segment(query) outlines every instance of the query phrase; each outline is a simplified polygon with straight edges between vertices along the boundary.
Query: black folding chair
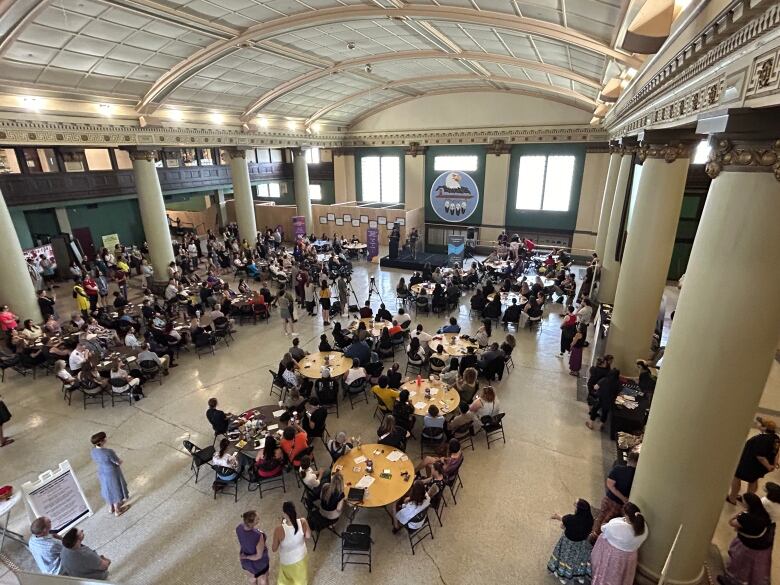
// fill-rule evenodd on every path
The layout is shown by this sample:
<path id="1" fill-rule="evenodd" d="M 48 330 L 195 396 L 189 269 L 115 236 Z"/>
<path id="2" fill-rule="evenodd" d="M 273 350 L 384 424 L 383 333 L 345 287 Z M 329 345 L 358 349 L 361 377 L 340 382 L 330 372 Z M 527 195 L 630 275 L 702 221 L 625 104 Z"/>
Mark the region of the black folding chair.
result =
<path id="1" fill-rule="evenodd" d="M 373 541 L 371 537 L 371 529 L 369 525 L 349 524 L 341 535 L 341 570 L 343 571 L 346 564 L 351 564 L 368 565 L 370 573 L 372 569 L 372 549 Z M 354 557 L 359 560 L 351 560 Z"/>
<path id="2" fill-rule="evenodd" d="M 504 444 L 506 444 L 503 423 L 503 419 L 506 413 L 501 413 L 491 416 L 485 416 L 481 418 L 482 425 L 482 429 L 485 433 L 488 449 L 492 443 L 502 440 Z"/>
<path id="3" fill-rule="evenodd" d="M 163 375 L 161 366 L 156 362 L 152 360 L 144 360 L 139 363 L 139 367 L 145 381 L 148 382 L 158 381 L 161 386 Z"/>
<path id="4" fill-rule="evenodd" d="M 239 472 L 229 467 L 210 465 L 215 472 L 215 478 L 213 486 L 214 495 L 214 499 L 216 499 L 218 493 L 230 495 L 234 495 L 234 502 L 237 502 L 238 494 L 238 486 L 241 479 L 241 476 Z M 234 490 L 232 494 L 225 489 L 230 486 L 234 486 Z M 236 476 L 231 479 L 223 479 L 234 475 Z"/>
<path id="5" fill-rule="evenodd" d="M 200 467 L 209 463 L 213 457 L 215 450 L 213 446 L 211 446 L 201 449 L 186 439 L 183 443 L 184 447 L 192 457 L 191 466 L 191 470 L 195 472 L 195 482 L 197 484 Z"/>
<path id="6" fill-rule="evenodd" d="M 407 531 L 413 555 L 414 555 L 416 546 L 422 542 L 425 538 L 430 537 L 433 541 L 434 537 L 428 516 L 428 508 L 425 509 L 412 518 L 408 523 L 417 523 L 423 521 L 419 528 L 414 529 L 409 527 L 408 524 L 405 526 Z"/>
<path id="7" fill-rule="evenodd" d="M 365 378 L 359 378 L 346 387 L 346 393 L 349 399 L 351 408 L 354 409 L 354 404 L 364 401 L 368 404 L 368 400 L 366 388 L 367 382 Z"/>

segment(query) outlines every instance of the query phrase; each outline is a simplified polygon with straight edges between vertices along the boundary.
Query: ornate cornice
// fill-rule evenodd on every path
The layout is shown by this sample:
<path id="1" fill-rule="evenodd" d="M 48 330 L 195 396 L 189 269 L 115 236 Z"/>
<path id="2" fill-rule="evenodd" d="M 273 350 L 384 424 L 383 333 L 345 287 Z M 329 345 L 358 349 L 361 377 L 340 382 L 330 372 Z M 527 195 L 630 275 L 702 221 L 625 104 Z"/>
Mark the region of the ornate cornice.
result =
<path id="1" fill-rule="evenodd" d="M 146 150 L 136 149 L 127 149 L 131 160 L 141 160 L 151 162 L 155 160 L 156 150 Z"/>
<path id="2" fill-rule="evenodd" d="M 334 157 L 347 156 L 354 156 L 355 152 L 355 148 L 349 148 L 340 147 L 332 149 L 332 153 Z"/>
<path id="3" fill-rule="evenodd" d="M 705 167 L 706 173 L 713 179 L 717 178 L 721 172 L 772 172 L 777 180 L 780 181 L 780 139 L 772 141 L 756 142 L 733 141 L 724 137 L 718 139 L 711 152 Z"/>
<path id="4" fill-rule="evenodd" d="M 423 155 L 427 152 L 427 147 L 423 146 L 418 142 L 412 142 L 409 143 L 404 153 L 413 157 L 417 157 L 419 155 Z"/>
<path id="5" fill-rule="evenodd" d="M 511 149 L 505 140 L 500 139 L 496 139 L 489 145 L 487 149 L 487 153 L 497 156 L 509 154 Z"/>
<path id="6" fill-rule="evenodd" d="M 246 160 L 246 148 L 228 147 L 230 148 L 225 149 L 230 159 L 241 159 Z"/>
<path id="7" fill-rule="evenodd" d="M 648 159 L 662 159 L 668 163 L 672 163 L 679 159 L 690 158 L 690 152 L 692 147 L 692 143 L 687 143 L 679 142 L 667 144 L 654 144 L 643 142 L 639 145 L 638 152 L 638 158 L 641 164 Z"/>

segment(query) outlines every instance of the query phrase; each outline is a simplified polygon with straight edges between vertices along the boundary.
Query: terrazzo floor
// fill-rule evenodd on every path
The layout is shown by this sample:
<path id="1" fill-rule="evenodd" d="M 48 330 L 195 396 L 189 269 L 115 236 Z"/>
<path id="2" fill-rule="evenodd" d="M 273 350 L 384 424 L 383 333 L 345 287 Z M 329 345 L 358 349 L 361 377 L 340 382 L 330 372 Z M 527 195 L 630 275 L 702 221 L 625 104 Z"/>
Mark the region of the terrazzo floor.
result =
<path id="1" fill-rule="evenodd" d="M 270 373 L 290 344 L 275 311 L 270 322 L 238 327 L 234 342 L 199 360 L 194 353 L 182 354 L 180 365 L 161 384 L 146 385 L 146 399 L 134 405 L 88 406 L 86 410 L 75 400 L 70 407 L 61 398 L 60 387 L 53 377 L 25 378 L 9 370 L 0 390 L 14 417 L 4 430 L 17 442 L 0 450 L 0 484 L 20 485 L 67 458 L 73 467 L 96 514 L 79 525 L 86 533 L 85 543 L 113 560 L 109 582 L 128 585 L 177 584 L 238 584 L 247 581 L 240 567 L 234 529 L 246 509 L 258 510 L 261 528 L 270 534 L 278 521 L 285 498 L 300 504 L 300 490 L 292 484 L 286 495 L 277 490 L 262 497 L 242 486 L 237 504 L 228 495 L 212 499 L 210 471 L 205 468 L 197 485 L 181 441 L 188 439 L 201 446 L 211 443 L 213 436 L 205 415 L 207 399 L 214 396 L 225 411 L 240 412 L 256 405 L 269 404 Z M 434 521 L 434 540 L 426 539 L 413 556 L 404 531 L 394 535 L 384 510 L 361 511 L 359 521 L 372 527 L 375 542 L 373 572 L 354 565 L 340 571 L 340 543 L 332 533 L 324 533 L 314 553 L 309 545 L 311 583 L 324 584 L 493 583 L 555 584 L 545 569 L 549 554 L 560 533 L 559 524 L 549 518 L 554 513 L 567 513 L 580 496 L 597 506 L 603 491 L 603 470 L 610 451 L 600 435 L 585 428 L 586 405 L 576 400 L 575 380 L 569 375 L 566 362 L 558 358 L 560 305 L 551 305 L 540 332 L 519 331 L 513 356 L 516 368 L 495 385 L 505 416 L 506 444 L 495 444 L 488 450 L 481 435 L 475 442 L 476 451 L 467 451 L 461 474 L 464 485 L 456 504 L 445 509 L 442 528 Z M 109 444 L 124 460 L 123 468 L 132 494 L 132 508 L 120 518 L 114 518 L 102 502 L 90 452 L 89 436 L 100 430 L 107 431 Z M 352 279 L 361 305 L 366 296 L 369 276 L 374 275 L 388 309 L 395 312 L 395 285 L 402 272 L 359 261 Z M 350 409 L 348 402 L 341 407 L 340 418 L 328 416 L 328 431 L 375 436 L 374 402 Z M 302 315 L 296 325 L 303 348 L 314 352 L 323 329 L 321 319 Z M 35 566 L 23 546 L 7 540 L 3 552 L 25 570 Z M 456 315 L 465 332 L 473 332 L 480 324 L 468 316 L 468 296 L 463 296 Z M 29 536 L 29 522 L 21 505 L 12 512 L 10 528 Z M 435 314 L 412 319 L 432 332 L 446 320 Z M 17 584 L 15 576 L 0 563 L 0 585 Z M 277 556 L 272 554 L 270 583 L 276 583 Z M 414 461 L 419 453 L 417 442 L 410 441 L 408 451 Z M 316 446 L 319 461 L 330 459 L 321 443 Z M 68 288 L 59 291 L 63 305 L 71 301 Z M 780 396 L 775 363 L 773 395 Z M 722 526 L 719 531 L 726 543 L 731 535 Z M 503 340 L 504 331 L 497 330 L 493 339 Z"/>

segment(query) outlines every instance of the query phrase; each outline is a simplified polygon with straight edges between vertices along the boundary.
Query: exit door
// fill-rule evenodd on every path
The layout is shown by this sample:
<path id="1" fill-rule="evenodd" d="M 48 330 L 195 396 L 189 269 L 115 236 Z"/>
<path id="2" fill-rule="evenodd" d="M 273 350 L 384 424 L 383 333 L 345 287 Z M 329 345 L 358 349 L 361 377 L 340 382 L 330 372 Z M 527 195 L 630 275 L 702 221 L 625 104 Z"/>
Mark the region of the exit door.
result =
<path id="1" fill-rule="evenodd" d="M 87 259 L 93 260 L 97 257 L 97 253 L 94 244 L 90 228 L 86 227 L 79 228 L 72 228 L 72 234 L 74 239 L 78 241 Z"/>

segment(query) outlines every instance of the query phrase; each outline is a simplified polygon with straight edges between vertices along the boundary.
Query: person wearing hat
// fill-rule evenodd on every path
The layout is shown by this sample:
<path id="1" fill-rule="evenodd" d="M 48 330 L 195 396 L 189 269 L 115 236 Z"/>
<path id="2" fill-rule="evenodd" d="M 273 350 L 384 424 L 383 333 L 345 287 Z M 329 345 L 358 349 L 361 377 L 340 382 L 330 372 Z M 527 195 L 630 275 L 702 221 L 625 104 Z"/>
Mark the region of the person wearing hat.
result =
<path id="1" fill-rule="evenodd" d="M 762 504 L 769 515 L 773 524 L 780 522 L 780 485 L 774 482 L 766 482 L 764 487 L 766 494 L 761 500 Z"/>
<path id="2" fill-rule="evenodd" d="M 731 489 L 726 499 L 730 504 L 735 504 L 742 498 L 739 494 L 742 480 L 748 484 L 747 489 L 748 493 L 756 493 L 758 486 L 758 480 L 765 476 L 768 472 L 778 468 L 778 456 L 780 452 L 780 436 L 778 436 L 776 423 L 772 420 L 757 418 L 761 432 L 748 439 L 744 447 L 731 485 Z"/>

